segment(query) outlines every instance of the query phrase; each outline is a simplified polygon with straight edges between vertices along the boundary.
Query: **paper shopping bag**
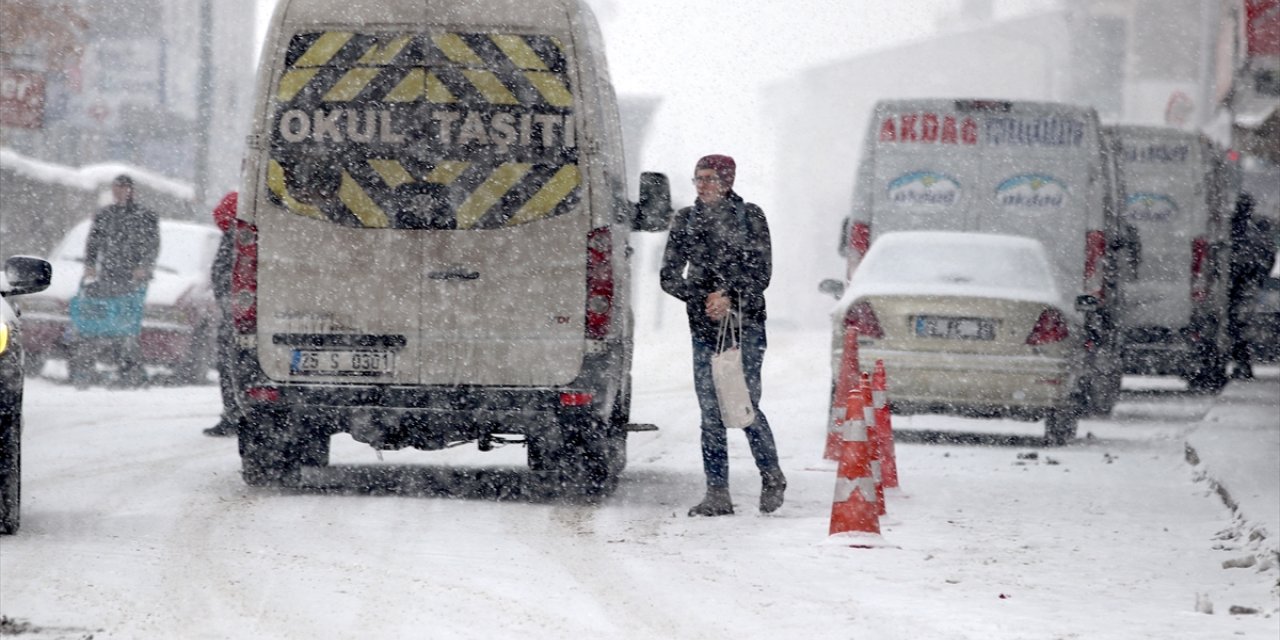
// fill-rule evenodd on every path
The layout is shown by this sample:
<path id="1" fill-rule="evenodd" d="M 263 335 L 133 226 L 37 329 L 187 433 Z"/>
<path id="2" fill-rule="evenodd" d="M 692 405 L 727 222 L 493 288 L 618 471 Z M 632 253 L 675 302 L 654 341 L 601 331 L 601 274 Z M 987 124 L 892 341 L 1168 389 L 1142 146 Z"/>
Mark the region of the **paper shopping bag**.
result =
<path id="1" fill-rule="evenodd" d="M 716 354 L 711 357 L 712 376 L 723 425 L 728 428 L 746 428 L 755 422 L 755 414 L 745 376 L 740 343 L 740 321 L 735 318 L 731 321 L 732 314 L 722 321 L 721 334 Z"/>

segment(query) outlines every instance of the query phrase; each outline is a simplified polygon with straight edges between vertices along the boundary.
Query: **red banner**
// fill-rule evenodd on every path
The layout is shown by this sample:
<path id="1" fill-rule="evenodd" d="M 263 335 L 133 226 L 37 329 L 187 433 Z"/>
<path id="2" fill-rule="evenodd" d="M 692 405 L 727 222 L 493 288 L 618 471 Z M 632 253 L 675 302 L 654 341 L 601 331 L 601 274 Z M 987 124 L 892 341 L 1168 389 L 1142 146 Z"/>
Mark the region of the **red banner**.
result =
<path id="1" fill-rule="evenodd" d="M 0 69 L 0 126 L 35 129 L 42 128 L 43 122 L 45 95 L 45 79 L 42 73 L 7 69 Z"/>
<path id="2" fill-rule="evenodd" d="M 1280 0 L 1246 0 L 1246 24 L 1247 54 L 1249 58 L 1262 57 L 1280 57 Z"/>

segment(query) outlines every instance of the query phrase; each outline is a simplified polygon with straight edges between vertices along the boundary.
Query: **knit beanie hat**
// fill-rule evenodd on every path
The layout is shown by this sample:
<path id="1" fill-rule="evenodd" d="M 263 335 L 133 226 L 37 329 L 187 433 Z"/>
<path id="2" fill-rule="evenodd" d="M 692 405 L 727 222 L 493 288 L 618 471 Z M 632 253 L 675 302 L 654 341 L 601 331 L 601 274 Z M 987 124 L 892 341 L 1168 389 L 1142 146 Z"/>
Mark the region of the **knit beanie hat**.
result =
<path id="1" fill-rule="evenodd" d="M 711 169 L 715 171 L 722 184 L 729 188 L 732 188 L 736 173 L 736 164 L 733 158 L 726 155 L 708 155 L 701 158 L 697 163 L 695 170 Z"/>
<path id="2" fill-rule="evenodd" d="M 229 230 L 236 216 L 237 208 L 237 192 L 233 191 L 225 195 L 212 212 L 215 223 L 219 229 L 225 232 Z"/>

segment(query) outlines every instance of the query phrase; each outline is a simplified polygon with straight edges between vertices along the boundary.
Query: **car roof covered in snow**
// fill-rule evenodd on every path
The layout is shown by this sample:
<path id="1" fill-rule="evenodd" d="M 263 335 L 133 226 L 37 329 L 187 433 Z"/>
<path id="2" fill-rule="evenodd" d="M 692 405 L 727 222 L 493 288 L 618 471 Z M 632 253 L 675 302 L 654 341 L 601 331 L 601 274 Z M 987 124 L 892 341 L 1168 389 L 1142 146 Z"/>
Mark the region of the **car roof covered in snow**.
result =
<path id="1" fill-rule="evenodd" d="M 841 315 L 857 300 L 870 296 L 940 296 L 983 297 L 1038 302 L 1070 310 L 1057 288 L 1045 249 L 1038 240 L 1025 237 L 999 234 L 928 231 L 889 232 L 877 238 L 859 265 L 834 311 Z"/>

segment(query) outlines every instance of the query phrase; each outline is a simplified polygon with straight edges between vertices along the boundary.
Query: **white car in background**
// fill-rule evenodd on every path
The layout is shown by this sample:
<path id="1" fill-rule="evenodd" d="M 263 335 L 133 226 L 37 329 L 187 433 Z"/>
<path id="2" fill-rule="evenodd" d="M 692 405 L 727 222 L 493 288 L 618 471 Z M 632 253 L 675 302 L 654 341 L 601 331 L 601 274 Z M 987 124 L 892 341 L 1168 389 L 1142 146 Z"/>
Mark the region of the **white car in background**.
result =
<path id="1" fill-rule="evenodd" d="M 896 232 L 884 234 L 873 244 L 854 273 L 836 308 L 835 366 L 839 367 L 844 331 L 857 331 L 860 369 L 870 371 L 878 359 L 885 362 L 892 406 L 897 413 L 938 413 L 967 416 L 1046 420 L 1046 440 L 1058 445 L 1074 438 L 1080 413 L 1079 382 L 1085 357 L 1082 317 L 1058 290 L 1046 251 L 1038 240 L 1004 235 L 955 232 Z"/>
<path id="2" fill-rule="evenodd" d="M 214 363 L 217 310 L 211 287 L 210 270 L 222 234 L 215 226 L 201 223 L 164 219 L 160 223 L 160 249 L 153 278 L 147 289 L 142 327 L 139 338 L 144 364 L 168 368 L 176 380 L 185 383 L 204 383 Z M 55 282 L 45 291 L 28 297 L 23 303 L 28 365 L 33 373 L 39 373 L 46 358 L 67 359 L 69 346 L 65 339 L 70 321 L 68 304 L 78 291 L 84 268 L 84 250 L 91 220 L 84 220 L 71 228 L 50 254 Z"/>

